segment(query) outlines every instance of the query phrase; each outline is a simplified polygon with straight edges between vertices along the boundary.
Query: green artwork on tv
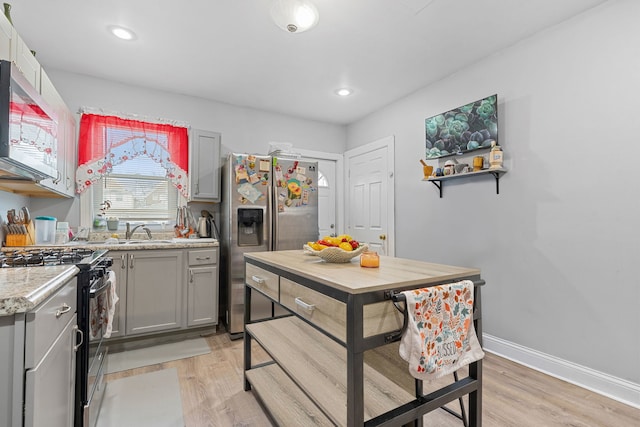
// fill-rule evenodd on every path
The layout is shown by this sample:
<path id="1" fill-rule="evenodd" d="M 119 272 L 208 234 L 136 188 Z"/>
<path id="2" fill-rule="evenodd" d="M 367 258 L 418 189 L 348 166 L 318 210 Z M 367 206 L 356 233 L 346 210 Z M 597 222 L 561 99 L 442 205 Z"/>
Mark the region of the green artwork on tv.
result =
<path id="1" fill-rule="evenodd" d="M 425 124 L 426 148 L 426 158 L 436 158 L 466 153 L 472 151 L 491 147 L 493 141 L 498 142 L 498 127 L 497 94 L 495 94 L 476 101 L 426 119 Z"/>

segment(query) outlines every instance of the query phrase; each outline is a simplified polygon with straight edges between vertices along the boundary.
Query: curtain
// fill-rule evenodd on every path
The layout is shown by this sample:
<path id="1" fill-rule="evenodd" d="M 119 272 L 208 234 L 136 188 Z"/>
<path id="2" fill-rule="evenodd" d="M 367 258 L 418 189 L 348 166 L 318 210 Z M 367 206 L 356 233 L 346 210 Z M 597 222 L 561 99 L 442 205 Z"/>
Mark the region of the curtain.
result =
<path id="1" fill-rule="evenodd" d="M 188 129 L 184 127 L 124 118 L 115 116 L 94 114 L 82 114 L 80 122 L 78 148 L 78 167 L 76 173 L 76 193 L 82 193 L 93 183 L 110 173 L 112 167 L 138 156 L 147 156 L 162 166 L 167 172 L 167 178 L 180 192 L 184 197 L 188 197 Z"/>

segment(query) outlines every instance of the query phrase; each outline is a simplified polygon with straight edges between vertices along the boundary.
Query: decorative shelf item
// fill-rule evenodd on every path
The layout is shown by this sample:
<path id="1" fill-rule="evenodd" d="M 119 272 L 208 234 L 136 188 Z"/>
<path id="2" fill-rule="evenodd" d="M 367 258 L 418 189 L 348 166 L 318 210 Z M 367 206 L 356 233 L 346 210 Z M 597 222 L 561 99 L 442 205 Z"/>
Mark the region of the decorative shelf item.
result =
<path id="1" fill-rule="evenodd" d="M 490 168 L 488 169 L 484 169 L 479 171 L 455 174 L 451 175 L 443 176 L 433 176 L 422 180 L 424 181 L 428 181 L 434 184 L 439 190 L 440 199 L 442 196 L 442 189 L 444 181 L 467 178 L 476 177 L 482 175 L 490 174 L 494 176 L 496 183 L 496 194 L 499 194 L 499 180 L 501 176 L 505 174 L 507 170 L 503 168 Z"/>

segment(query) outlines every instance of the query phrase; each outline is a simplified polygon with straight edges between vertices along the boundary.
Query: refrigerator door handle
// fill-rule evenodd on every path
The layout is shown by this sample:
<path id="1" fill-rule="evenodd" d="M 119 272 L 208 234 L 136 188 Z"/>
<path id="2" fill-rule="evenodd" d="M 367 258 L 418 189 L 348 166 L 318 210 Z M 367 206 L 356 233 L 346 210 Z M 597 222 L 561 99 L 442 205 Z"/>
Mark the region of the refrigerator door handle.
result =
<path id="1" fill-rule="evenodd" d="M 275 179 L 272 173 L 270 178 L 274 181 L 267 187 L 267 209 L 266 211 L 268 218 L 266 218 L 266 223 L 273 226 L 269 227 L 267 226 L 263 227 L 264 231 L 264 238 L 267 243 L 267 247 L 271 250 L 275 251 L 278 250 L 276 235 L 277 237 L 278 223 L 277 225 L 278 215 L 274 210 L 277 204 L 273 202 L 274 196 L 274 191 Z"/>

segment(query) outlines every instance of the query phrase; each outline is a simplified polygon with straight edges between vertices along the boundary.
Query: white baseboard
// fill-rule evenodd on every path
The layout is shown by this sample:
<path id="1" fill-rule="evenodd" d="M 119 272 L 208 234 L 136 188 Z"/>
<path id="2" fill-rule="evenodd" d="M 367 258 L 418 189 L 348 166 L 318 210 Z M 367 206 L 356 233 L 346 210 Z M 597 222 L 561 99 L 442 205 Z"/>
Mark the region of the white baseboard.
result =
<path id="1" fill-rule="evenodd" d="M 606 374 L 520 345 L 483 333 L 483 349 L 487 351 L 549 375 L 589 390 L 633 407 L 640 409 L 640 384 L 635 383 Z"/>

